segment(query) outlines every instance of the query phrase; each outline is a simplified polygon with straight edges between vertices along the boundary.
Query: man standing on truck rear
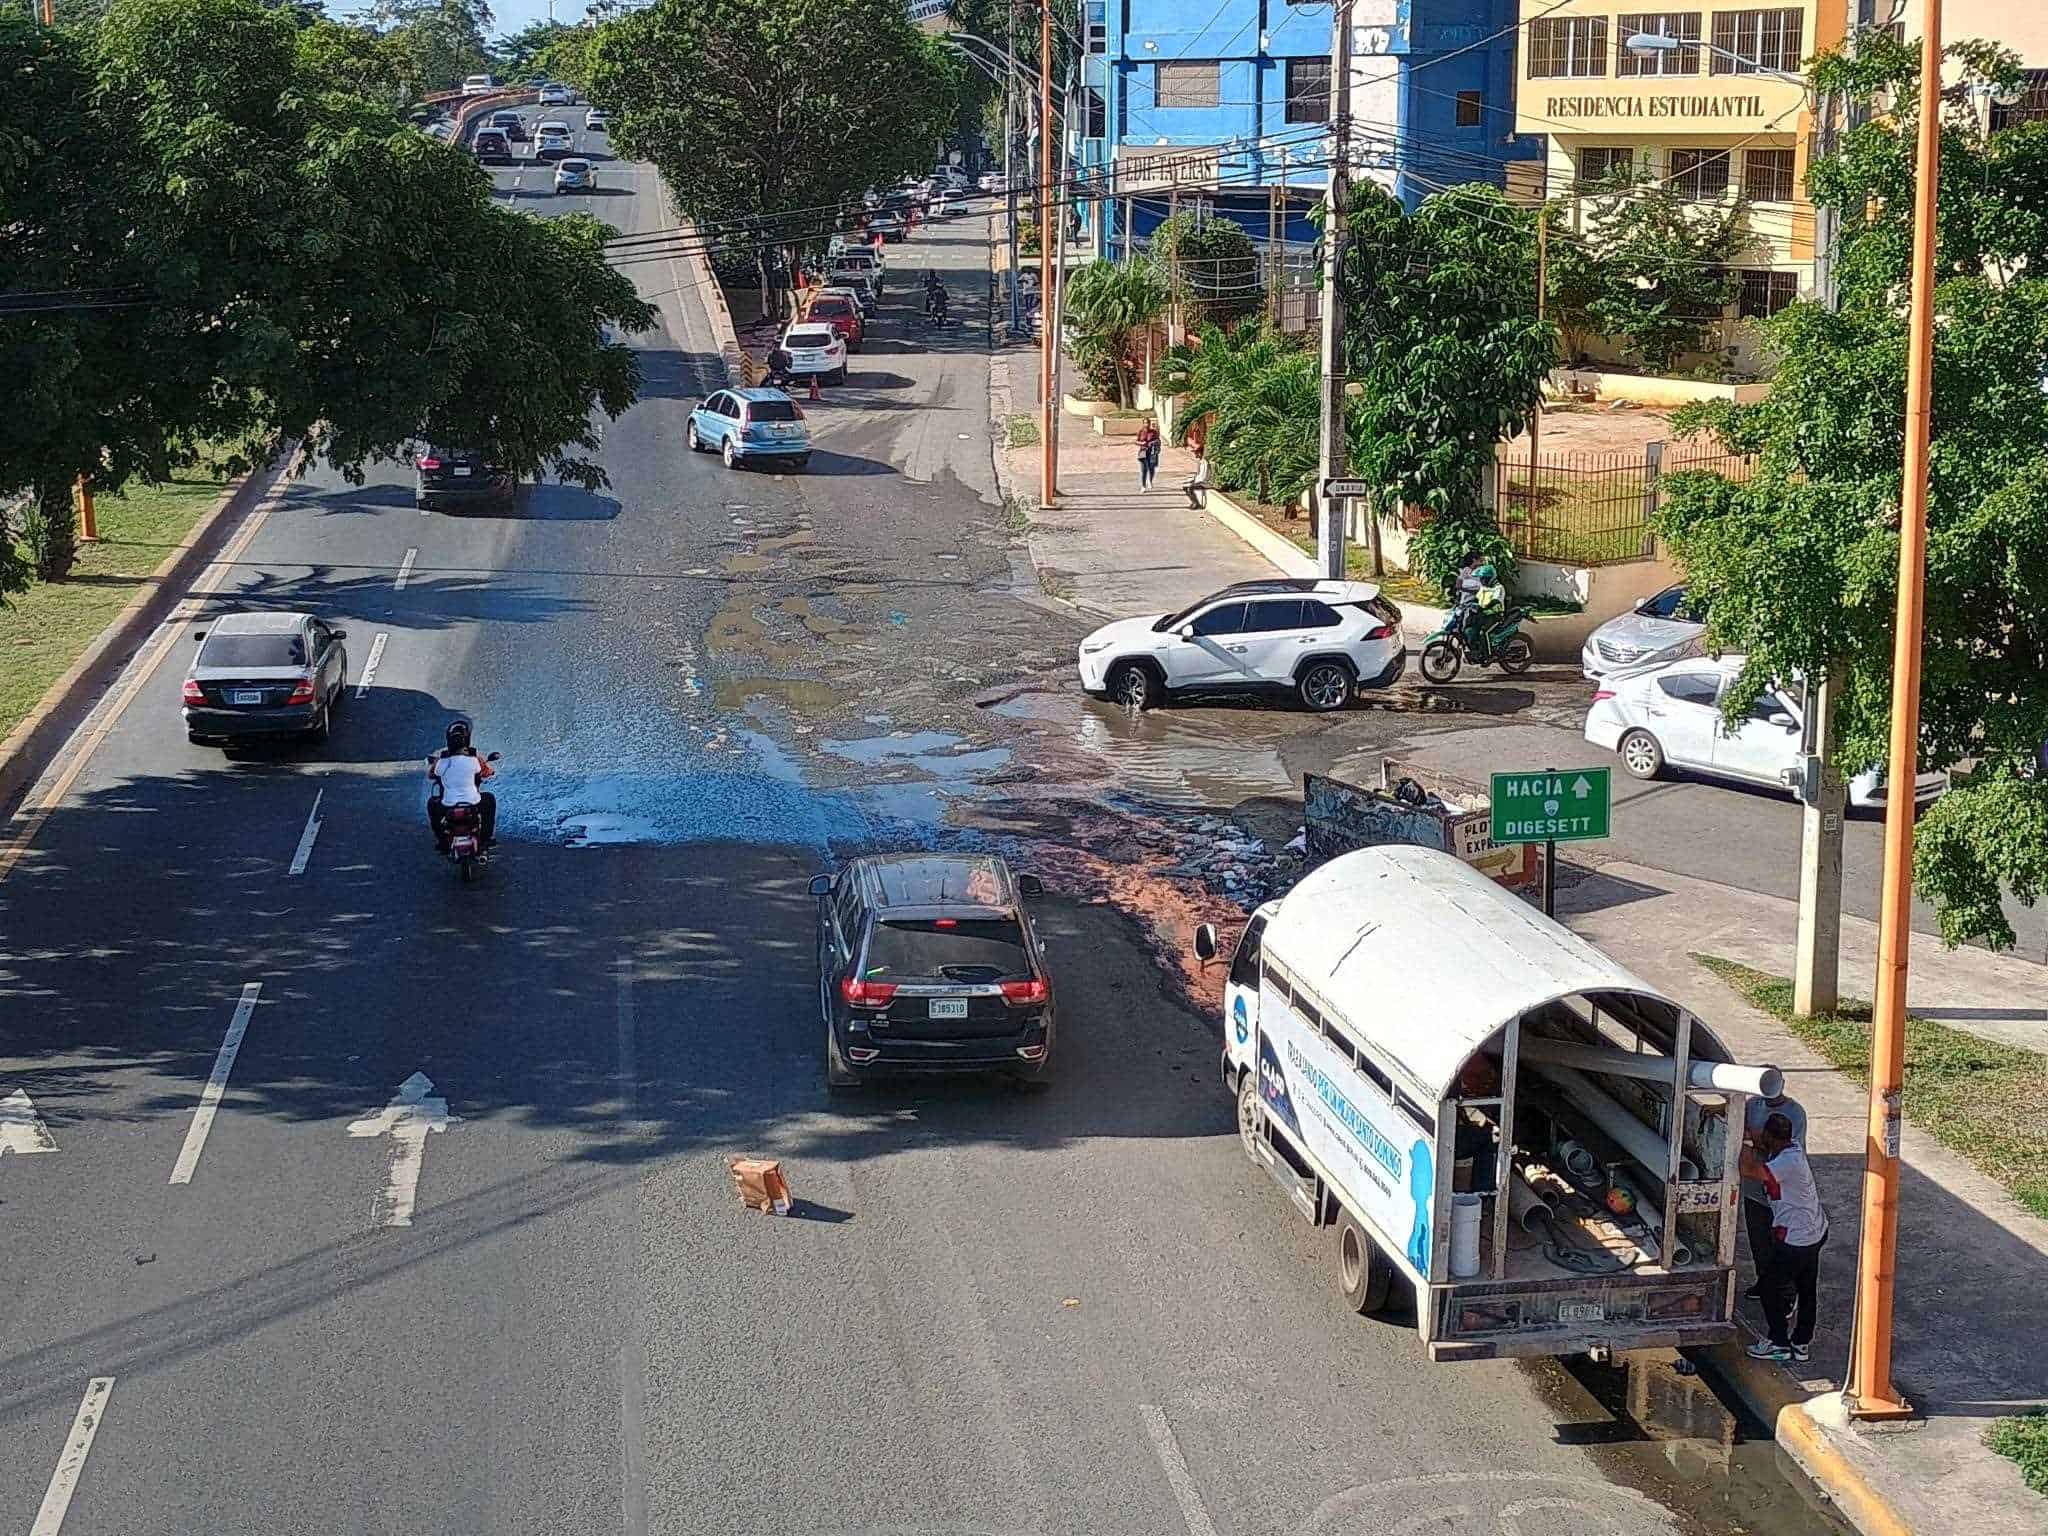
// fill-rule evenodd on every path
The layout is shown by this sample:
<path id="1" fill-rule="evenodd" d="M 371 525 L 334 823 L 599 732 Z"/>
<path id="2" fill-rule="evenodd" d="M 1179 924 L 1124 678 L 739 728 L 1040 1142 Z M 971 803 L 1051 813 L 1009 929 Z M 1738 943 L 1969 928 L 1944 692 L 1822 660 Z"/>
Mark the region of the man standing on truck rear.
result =
<path id="1" fill-rule="evenodd" d="M 1751 1177 L 1746 1166 L 1740 1181 L 1746 1232 L 1758 1278 L 1745 1294 L 1747 1299 L 1763 1301 L 1768 1289 L 1768 1267 L 1773 1251 L 1771 1205 L 1762 1180 Z M 1794 1139 L 1803 1147 L 1807 1134 L 1807 1116 L 1803 1106 L 1782 1092 L 1772 1097 L 1751 1095 L 1746 1102 L 1743 1141 L 1745 1149 L 1753 1148 L 1768 1118 L 1774 1114 L 1783 1115 L 1791 1125 Z"/>

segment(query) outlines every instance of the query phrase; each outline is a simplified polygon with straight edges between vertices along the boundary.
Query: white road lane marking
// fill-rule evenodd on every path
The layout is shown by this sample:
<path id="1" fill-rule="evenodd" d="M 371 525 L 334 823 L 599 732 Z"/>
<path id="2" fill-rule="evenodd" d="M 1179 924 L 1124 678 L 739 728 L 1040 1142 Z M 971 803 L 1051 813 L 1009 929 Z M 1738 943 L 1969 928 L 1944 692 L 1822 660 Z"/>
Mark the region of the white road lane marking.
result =
<path id="1" fill-rule="evenodd" d="M 298 876 L 304 873 L 321 826 L 319 812 L 324 793 L 324 788 L 318 791 L 288 871 L 288 876 Z"/>
<path id="2" fill-rule="evenodd" d="M 189 1184 L 203 1150 L 262 987 L 261 982 L 250 982 L 245 985 L 206 1084 L 203 1088 L 182 1148 L 169 1180 L 172 1185 Z"/>
<path id="3" fill-rule="evenodd" d="M 411 1226 L 427 1137 L 461 1122 L 462 1117 L 450 1114 L 445 1097 L 432 1095 L 433 1081 L 418 1071 L 405 1080 L 382 1112 L 353 1121 L 347 1128 L 350 1137 L 371 1138 L 388 1134 L 393 1140 L 392 1158 L 386 1184 L 373 1206 L 373 1222 L 381 1226 L 406 1227 Z"/>
<path id="4" fill-rule="evenodd" d="M 378 632 L 375 636 L 354 696 L 359 700 L 365 696 L 372 684 L 380 660 L 388 640 L 388 632 Z"/>
<path id="5" fill-rule="evenodd" d="M 95 1377 L 90 1379 L 58 1463 L 28 1536 L 58 1536 L 64 1521 L 105 1410 L 105 1406 L 115 1381 L 114 1377 Z"/>
<path id="6" fill-rule="evenodd" d="M 394 582 L 394 590 L 404 590 L 413 572 L 418 554 L 417 548 L 409 548 L 404 557 Z"/>
<path id="7" fill-rule="evenodd" d="M 0 1155 L 11 1153 L 22 1155 L 53 1152 L 57 1150 L 57 1145 L 25 1090 L 19 1089 L 0 1101 Z"/>
<path id="8" fill-rule="evenodd" d="M 1216 1530 L 1207 1512 L 1174 1434 L 1161 1409 L 1154 1405 L 1141 1404 L 1139 1411 L 1158 1458 L 1181 1511 L 1189 1536 L 1217 1536 Z"/>

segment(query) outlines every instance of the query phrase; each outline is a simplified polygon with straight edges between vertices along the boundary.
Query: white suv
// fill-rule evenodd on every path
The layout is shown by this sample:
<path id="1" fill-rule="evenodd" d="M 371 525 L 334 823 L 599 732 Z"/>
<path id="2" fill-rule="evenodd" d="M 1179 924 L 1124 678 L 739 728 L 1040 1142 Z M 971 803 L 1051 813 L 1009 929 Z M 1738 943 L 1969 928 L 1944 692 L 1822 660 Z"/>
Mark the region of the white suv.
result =
<path id="1" fill-rule="evenodd" d="M 1082 686 L 1088 693 L 1142 709 L 1181 693 L 1290 692 L 1307 708 L 1320 712 L 1344 708 L 1358 690 L 1383 688 L 1399 678 L 1407 661 L 1398 608 L 1372 583 L 1328 580 L 1274 579 L 1234 584 L 1174 614 L 1120 620 L 1099 628 L 1080 644 L 1078 661 Z"/>

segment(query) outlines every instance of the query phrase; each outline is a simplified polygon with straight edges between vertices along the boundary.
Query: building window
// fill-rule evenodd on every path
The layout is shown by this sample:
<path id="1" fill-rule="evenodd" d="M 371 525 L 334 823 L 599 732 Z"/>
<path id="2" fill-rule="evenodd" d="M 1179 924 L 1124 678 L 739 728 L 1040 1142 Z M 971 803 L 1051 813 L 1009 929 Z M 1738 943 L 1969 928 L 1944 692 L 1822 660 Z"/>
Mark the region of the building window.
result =
<path id="1" fill-rule="evenodd" d="M 1747 269 L 1740 272 L 1741 288 L 1738 303 L 1738 313 L 1742 318 L 1765 319 L 1775 315 L 1797 299 L 1797 274 L 1792 272 Z"/>
<path id="2" fill-rule="evenodd" d="M 1995 131 L 2029 122 L 2048 120 L 2048 70 L 2023 71 L 2021 82 L 2023 94 L 2018 103 L 2004 107 L 1993 100 L 1990 110 L 1990 130 Z"/>
<path id="3" fill-rule="evenodd" d="M 1800 8 L 1777 9 L 1715 12 L 1713 18 L 1712 74 L 1752 74 L 1764 70 L 1797 72 L 1803 59 L 1803 17 Z"/>
<path id="4" fill-rule="evenodd" d="M 1670 152 L 1669 182 L 1683 198 L 1704 201 L 1719 200 L 1725 193 L 1729 183 L 1729 152 L 1725 150 L 1673 148 Z"/>
<path id="5" fill-rule="evenodd" d="M 1647 76 L 1690 76 L 1699 74 L 1702 13 L 1697 12 L 1625 13 L 1616 17 L 1616 74 L 1620 77 Z M 1627 41 L 1638 33 L 1679 39 L 1681 46 L 1673 50 L 1639 55 L 1629 50 Z"/>
<path id="6" fill-rule="evenodd" d="M 1794 151 L 1790 149 L 1749 149 L 1744 154 L 1744 193 L 1750 200 L 1758 202 L 1790 202 L 1794 196 Z"/>
<path id="7" fill-rule="evenodd" d="M 1107 0 L 1088 0 L 1084 8 L 1087 33 L 1087 50 L 1090 54 L 1101 55 L 1107 52 Z"/>
<path id="8" fill-rule="evenodd" d="M 1286 92 L 1284 122 L 1289 123 L 1320 123 L 1328 120 L 1330 96 L 1330 60 L 1326 57 L 1293 57 L 1285 60 L 1285 84 Z"/>
<path id="9" fill-rule="evenodd" d="M 1092 88 L 1086 88 L 1084 93 L 1085 115 L 1085 139 L 1103 139 L 1106 135 L 1106 102 L 1102 91 Z"/>
<path id="10" fill-rule="evenodd" d="M 1635 152 L 1631 147 L 1580 148 L 1577 152 L 1577 186 L 1588 189 L 1602 184 L 1631 182 L 1634 178 Z"/>
<path id="11" fill-rule="evenodd" d="M 1537 19 L 1529 23 L 1529 78 L 1554 78 L 1605 75 L 1609 25 L 1606 17 L 1553 17 Z"/>
<path id="12" fill-rule="evenodd" d="M 1475 90 L 1465 90 L 1456 92 L 1455 109 L 1455 127 L 1476 127 L 1481 125 L 1483 114 L 1483 92 Z"/>
<path id="13" fill-rule="evenodd" d="M 1215 108 L 1219 103 L 1219 64 L 1214 61 L 1178 61 L 1155 64 L 1155 105 L 1160 108 Z"/>

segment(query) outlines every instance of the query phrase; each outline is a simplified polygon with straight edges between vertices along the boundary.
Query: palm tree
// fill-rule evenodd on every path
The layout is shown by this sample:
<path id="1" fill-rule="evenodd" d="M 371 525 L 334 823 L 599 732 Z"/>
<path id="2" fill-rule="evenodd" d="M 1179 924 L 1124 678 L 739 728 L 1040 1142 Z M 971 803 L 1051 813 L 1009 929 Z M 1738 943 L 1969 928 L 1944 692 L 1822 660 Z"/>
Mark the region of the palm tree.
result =
<path id="1" fill-rule="evenodd" d="M 1287 335 L 1246 325 L 1233 332 L 1206 325 L 1194 342 L 1171 348 L 1165 359 L 1161 388 L 1183 396 L 1176 414 L 1176 438 L 1183 441 L 1194 424 L 1205 421 L 1205 451 L 1215 483 L 1222 489 L 1250 488 L 1263 504 L 1289 503 L 1314 481 L 1318 463 L 1320 366 L 1317 357 Z"/>
<path id="2" fill-rule="evenodd" d="M 1149 327 L 1165 307 L 1168 291 L 1151 262 L 1115 263 L 1100 259 L 1076 271 L 1067 281 L 1063 304 L 1070 345 L 1078 365 L 1093 378 L 1113 386 L 1119 406 L 1128 410 L 1132 403 L 1131 356 L 1137 335 Z"/>

